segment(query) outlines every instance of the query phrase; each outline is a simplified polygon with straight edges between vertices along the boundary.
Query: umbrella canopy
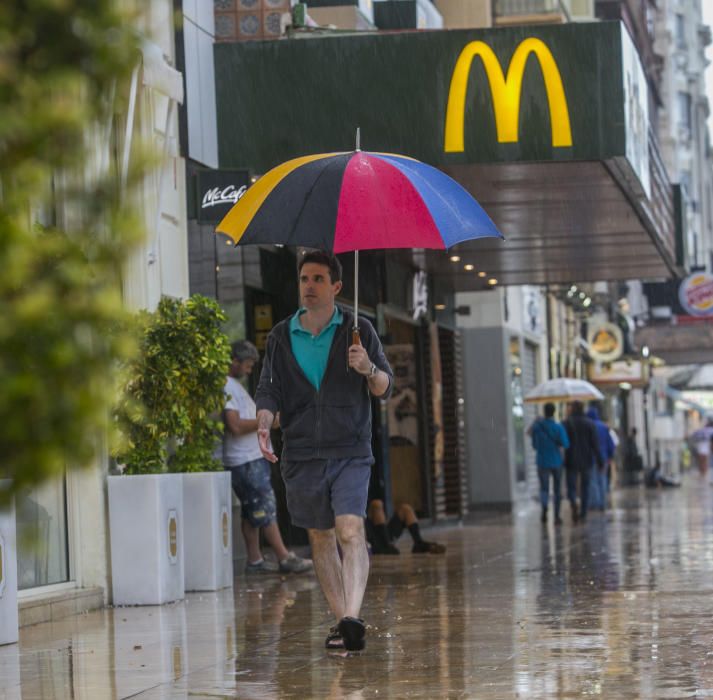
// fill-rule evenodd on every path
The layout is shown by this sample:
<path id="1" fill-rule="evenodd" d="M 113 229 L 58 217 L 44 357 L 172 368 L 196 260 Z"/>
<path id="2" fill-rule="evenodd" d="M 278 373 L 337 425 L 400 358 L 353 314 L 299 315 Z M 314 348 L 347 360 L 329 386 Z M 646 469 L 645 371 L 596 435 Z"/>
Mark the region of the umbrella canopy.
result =
<path id="1" fill-rule="evenodd" d="M 447 249 L 462 241 L 483 237 L 502 237 L 490 218 L 468 192 L 443 172 L 406 156 L 356 151 L 352 152 L 319 154 L 294 159 L 277 166 L 258 180 L 231 209 L 215 230 L 228 235 L 237 244 L 277 244 L 315 248 L 336 253 L 373 249 L 408 248 Z"/>
<path id="2" fill-rule="evenodd" d="M 713 364 L 702 364 L 676 373 L 669 378 L 669 384 L 674 387 L 680 390 L 695 391 L 709 391 L 713 390 Z"/>
<path id="3" fill-rule="evenodd" d="M 530 403 L 539 403 L 569 401 L 587 401 L 604 399 L 604 395 L 594 386 L 586 380 L 565 378 L 557 378 L 545 381 L 535 387 L 524 397 L 524 401 Z"/>

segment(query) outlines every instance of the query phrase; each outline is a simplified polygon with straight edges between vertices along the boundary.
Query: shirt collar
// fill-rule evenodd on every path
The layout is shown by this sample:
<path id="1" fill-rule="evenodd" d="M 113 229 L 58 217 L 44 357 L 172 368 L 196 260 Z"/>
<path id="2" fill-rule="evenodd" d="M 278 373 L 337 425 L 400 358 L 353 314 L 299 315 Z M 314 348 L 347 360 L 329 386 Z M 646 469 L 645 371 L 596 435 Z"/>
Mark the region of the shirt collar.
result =
<path id="1" fill-rule="evenodd" d="M 292 317 L 290 321 L 290 331 L 293 333 L 304 333 L 309 334 L 309 332 L 300 325 L 299 317 L 307 310 L 303 307 L 298 310 Z M 323 333 L 332 326 L 338 326 L 342 324 L 343 320 L 343 315 L 339 307 L 335 305 L 334 312 L 328 324 L 324 327 L 319 335 Z"/>

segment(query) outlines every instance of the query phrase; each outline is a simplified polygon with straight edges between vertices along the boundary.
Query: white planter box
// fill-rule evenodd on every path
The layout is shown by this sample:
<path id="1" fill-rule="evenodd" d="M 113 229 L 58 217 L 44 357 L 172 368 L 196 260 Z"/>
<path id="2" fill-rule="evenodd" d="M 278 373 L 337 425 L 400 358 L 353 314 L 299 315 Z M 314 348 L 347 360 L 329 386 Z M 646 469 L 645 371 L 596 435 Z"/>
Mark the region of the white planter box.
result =
<path id="1" fill-rule="evenodd" d="M 232 541 L 231 472 L 221 472 L 183 473 L 184 521 L 185 588 L 188 591 L 211 591 L 233 586 Z"/>
<path id="2" fill-rule="evenodd" d="M 184 599 L 184 534 L 183 511 L 183 480 L 181 474 L 109 476 L 108 481 L 113 605 L 153 605 Z"/>
<path id="3" fill-rule="evenodd" d="M 16 529 L 15 512 L 14 505 L 0 511 L 0 645 L 9 644 L 17 642 L 19 637 L 18 632 L 17 575 Z"/>

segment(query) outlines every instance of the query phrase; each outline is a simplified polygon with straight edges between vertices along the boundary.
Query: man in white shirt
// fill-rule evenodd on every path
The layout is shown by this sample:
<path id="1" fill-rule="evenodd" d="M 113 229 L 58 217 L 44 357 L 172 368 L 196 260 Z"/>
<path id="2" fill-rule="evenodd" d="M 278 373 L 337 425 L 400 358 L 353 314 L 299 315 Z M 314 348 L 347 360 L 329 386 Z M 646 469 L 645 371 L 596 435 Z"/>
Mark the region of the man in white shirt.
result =
<path id="1" fill-rule="evenodd" d="M 241 503 L 242 517 L 241 527 L 248 555 L 245 573 L 300 573 L 313 569 L 311 560 L 298 557 L 286 549 L 277 524 L 275 498 L 270 479 L 270 464 L 262 455 L 257 436 L 256 406 L 253 400 L 238 380 L 250 374 L 259 356 L 257 349 L 249 341 L 236 341 L 231 347 L 231 364 L 225 388 L 227 402 L 224 411 L 223 465 L 231 472 L 232 487 Z M 264 560 L 260 548 L 260 529 L 276 555 L 279 564 Z"/>

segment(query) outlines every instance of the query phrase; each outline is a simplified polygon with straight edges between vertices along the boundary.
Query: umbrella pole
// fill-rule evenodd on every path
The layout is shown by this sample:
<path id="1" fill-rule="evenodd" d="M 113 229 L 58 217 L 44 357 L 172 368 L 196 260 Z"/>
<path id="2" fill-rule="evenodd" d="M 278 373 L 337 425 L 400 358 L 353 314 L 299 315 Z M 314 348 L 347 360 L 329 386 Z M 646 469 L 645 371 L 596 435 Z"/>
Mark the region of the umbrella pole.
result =
<path id="1" fill-rule="evenodd" d="M 355 249 L 354 254 L 354 324 L 352 330 L 352 345 L 361 345 L 358 324 L 358 300 L 359 278 L 359 251 Z M 357 127 L 356 132 L 356 152 L 360 152 L 360 127 Z"/>
<path id="2" fill-rule="evenodd" d="M 354 322 L 352 330 L 352 345 L 361 345 L 358 324 L 358 310 L 359 302 L 358 298 L 359 294 L 359 252 L 357 249 L 354 253 Z"/>

